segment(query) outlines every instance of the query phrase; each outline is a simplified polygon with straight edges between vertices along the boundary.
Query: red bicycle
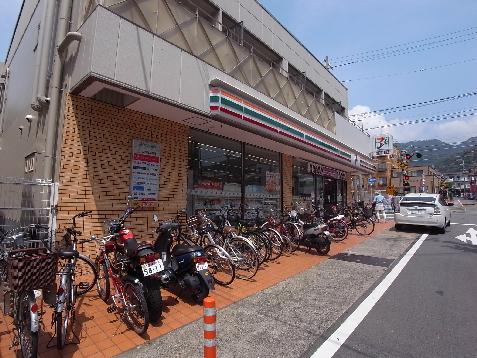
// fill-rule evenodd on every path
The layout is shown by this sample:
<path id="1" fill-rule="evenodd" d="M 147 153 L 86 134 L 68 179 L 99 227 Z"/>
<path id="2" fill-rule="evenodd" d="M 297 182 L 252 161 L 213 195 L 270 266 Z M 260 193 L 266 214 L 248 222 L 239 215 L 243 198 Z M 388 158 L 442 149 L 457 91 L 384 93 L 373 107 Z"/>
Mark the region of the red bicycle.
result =
<path id="1" fill-rule="evenodd" d="M 128 269 L 131 264 L 131 261 L 128 255 L 122 255 L 117 253 L 117 239 L 120 234 L 113 234 L 100 238 L 92 237 L 91 239 L 99 242 L 101 246 L 99 254 L 95 262 L 98 275 L 97 284 L 97 290 L 100 297 L 103 301 L 107 302 L 111 301 L 111 306 L 107 308 L 109 313 L 117 311 L 128 326 L 134 330 L 139 335 L 143 334 L 147 331 L 149 324 L 149 314 L 144 294 L 143 286 L 139 279 L 129 274 Z M 110 283 L 114 289 L 114 294 L 111 295 Z"/>

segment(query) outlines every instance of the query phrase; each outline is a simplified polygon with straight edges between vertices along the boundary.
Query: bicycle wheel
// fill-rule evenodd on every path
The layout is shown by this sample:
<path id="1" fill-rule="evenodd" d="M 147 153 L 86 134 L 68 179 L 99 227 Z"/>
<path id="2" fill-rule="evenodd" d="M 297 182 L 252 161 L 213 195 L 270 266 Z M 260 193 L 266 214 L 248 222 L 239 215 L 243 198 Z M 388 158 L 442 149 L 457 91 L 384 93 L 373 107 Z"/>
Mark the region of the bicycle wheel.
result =
<path id="1" fill-rule="evenodd" d="M 259 259 L 254 247 L 248 241 L 244 239 L 239 237 L 234 237 L 228 244 L 228 252 L 235 266 L 236 271 L 239 275 L 249 279 L 253 278 L 256 274 L 258 270 L 259 266 Z"/>
<path id="2" fill-rule="evenodd" d="M 288 234 L 288 236 L 290 240 L 291 251 L 292 253 L 296 251 L 298 249 L 301 235 L 299 228 L 293 223 L 289 222 L 284 224 Z"/>
<path id="3" fill-rule="evenodd" d="M 63 310 L 55 313 L 55 326 L 57 341 L 57 349 L 63 349 L 65 345 L 68 331 L 72 318 L 72 302 L 74 302 L 73 291 L 73 287 L 71 283 L 71 277 L 67 271 L 61 277 L 60 286 L 63 290 L 62 297 L 58 298 L 63 301 Z M 55 312 L 57 308 L 55 307 Z M 58 299 L 57 302 L 58 305 Z"/>
<path id="4" fill-rule="evenodd" d="M 268 229 L 267 231 L 266 229 L 266 234 L 271 246 L 271 251 L 270 258 L 268 258 L 272 261 L 277 259 L 282 255 L 283 251 L 283 247 L 281 239 L 279 234 L 274 230 L 272 230 Z"/>
<path id="5" fill-rule="evenodd" d="M 76 285 L 76 294 L 79 296 L 83 295 L 90 291 L 96 284 L 98 275 L 94 262 L 88 257 L 80 254 L 76 261 L 75 272 L 75 278 L 78 279 L 79 277 L 79 281 Z"/>
<path id="6" fill-rule="evenodd" d="M 261 235 L 254 233 L 250 233 L 243 236 L 245 236 L 253 244 L 258 255 L 259 261 L 259 265 L 262 265 L 264 261 L 268 258 L 269 255 L 268 250 L 266 239 L 264 239 Z"/>
<path id="7" fill-rule="evenodd" d="M 235 277 L 235 268 L 230 257 L 227 253 L 222 247 L 215 245 L 209 245 L 204 248 L 208 263 L 209 271 L 213 277 L 215 282 L 219 284 L 224 286 L 229 285 L 234 281 Z"/>
<path id="8" fill-rule="evenodd" d="M 99 256 L 96 260 L 96 271 L 98 275 L 97 278 L 96 285 L 98 294 L 101 299 L 106 302 L 110 299 L 110 288 L 109 275 L 107 267 L 105 262 L 99 262 Z"/>
<path id="9" fill-rule="evenodd" d="M 33 332 L 31 329 L 32 320 L 31 319 L 32 306 L 36 305 L 34 293 L 31 291 L 27 292 L 23 292 L 20 294 L 19 301 L 18 310 L 19 308 L 18 326 L 20 345 L 23 358 L 36 358 L 38 350 L 38 332 Z"/>
<path id="10" fill-rule="evenodd" d="M 370 235 L 374 230 L 374 226 L 375 226 L 374 222 L 373 222 L 369 220 L 362 220 L 357 222 L 356 223 L 355 228 L 359 235 Z"/>
<path id="11" fill-rule="evenodd" d="M 125 314 L 126 323 L 139 335 L 143 334 L 147 331 L 149 324 L 149 314 L 146 302 L 143 291 L 142 286 L 131 282 L 125 282 L 124 286 Z"/>
<path id="12" fill-rule="evenodd" d="M 343 221 L 341 220 L 337 220 L 339 221 L 333 221 L 328 224 L 330 233 L 332 234 L 332 240 L 336 242 L 343 241 L 348 235 L 348 228 L 347 224 Z"/>

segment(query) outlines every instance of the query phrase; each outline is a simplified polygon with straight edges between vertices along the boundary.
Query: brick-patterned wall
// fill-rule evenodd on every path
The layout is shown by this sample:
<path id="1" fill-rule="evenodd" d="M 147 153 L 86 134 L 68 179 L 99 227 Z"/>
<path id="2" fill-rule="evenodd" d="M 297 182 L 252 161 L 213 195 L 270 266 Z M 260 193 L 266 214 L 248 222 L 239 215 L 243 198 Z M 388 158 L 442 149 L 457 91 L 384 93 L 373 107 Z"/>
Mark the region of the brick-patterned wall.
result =
<path id="1" fill-rule="evenodd" d="M 283 206 L 285 210 L 291 208 L 292 202 L 293 200 L 292 196 L 293 178 L 292 173 L 293 157 L 286 154 L 282 154 L 282 164 L 283 186 Z"/>
<path id="2" fill-rule="evenodd" d="M 153 207 L 136 211 L 128 222 L 140 239 L 151 240 L 153 236 L 154 223 L 151 216 L 154 212 L 158 213 L 161 219 L 171 218 L 177 211 L 186 207 L 188 139 L 188 128 L 180 124 L 130 110 L 119 108 L 87 98 L 72 95 L 67 98 L 61 148 L 61 158 L 59 178 L 59 188 L 58 227 L 60 234 L 70 222 L 72 215 L 83 210 L 93 210 L 92 216 L 77 220 L 85 238 L 93 234 L 102 235 L 104 220 L 119 217 L 125 207 L 130 185 L 132 139 L 142 139 L 160 144 L 161 156 L 159 200 Z M 93 256 L 97 249 L 94 243 L 82 249 Z"/>

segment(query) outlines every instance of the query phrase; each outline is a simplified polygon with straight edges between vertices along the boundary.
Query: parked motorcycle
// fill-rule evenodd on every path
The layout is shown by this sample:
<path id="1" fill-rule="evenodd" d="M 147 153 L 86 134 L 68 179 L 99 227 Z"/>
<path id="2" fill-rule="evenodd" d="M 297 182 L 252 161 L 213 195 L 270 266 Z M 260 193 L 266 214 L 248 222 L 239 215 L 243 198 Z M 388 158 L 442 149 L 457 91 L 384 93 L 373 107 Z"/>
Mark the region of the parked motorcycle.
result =
<path id="1" fill-rule="evenodd" d="M 201 304 L 204 298 L 208 296 L 210 290 L 214 289 L 214 280 L 208 269 L 207 257 L 202 247 L 180 243 L 172 247 L 174 239 L 178 237 L 180 228 L 178 223 L 170 221 L 160 223 L 156 230 L 157 238 L 153 245 L 143 245 L 140 250 L 152 250 L 159 255 L 164 264 L 164 270 L 157 274 L 164 286 L 171 288 L 178 285 L 181 290 L 187 291 L 191 298 L 197 303 Z M 153 218 L 155 222 L 159 221 L 156 214 Z"/>
<path id="2" fill-rule="evenodd" d="M 306 247 L 310 250 L 313 248 L 321 255 L 326 255 L 329 251 L 331 246 L 332 234 L 328 231 L 328 227 L 325 223 L 321 222 L 322 223 L 303 224 L 303 235 L 301 239 L 300 244 Z"/>
<path id="3" fill-rule="evenodd" d="M 134 234 L 131 230 L 125 227 L 124 223 L 131 215 L 135 209 L 131 207 L 128 205 L 123 214 L 120 218 L 106 222 L 106 230 L 109 235 L 117 235 L 112 251 L 114 258 L 113 262 L 119 262 L 127 259 L 128 264 L 126 270 L 128 275 L 138 280 L 142 284 L 145 298 L 149 313 L 149 318 L 150 322 L 155 323 L 161 318 L 163 306 L 162 307 L 161 285 L 161 281 L 157 275 L 160 272 L 164 270 L 164 264 L 159 254 L 154 251 L 150 244 L 138 244 Z"/>

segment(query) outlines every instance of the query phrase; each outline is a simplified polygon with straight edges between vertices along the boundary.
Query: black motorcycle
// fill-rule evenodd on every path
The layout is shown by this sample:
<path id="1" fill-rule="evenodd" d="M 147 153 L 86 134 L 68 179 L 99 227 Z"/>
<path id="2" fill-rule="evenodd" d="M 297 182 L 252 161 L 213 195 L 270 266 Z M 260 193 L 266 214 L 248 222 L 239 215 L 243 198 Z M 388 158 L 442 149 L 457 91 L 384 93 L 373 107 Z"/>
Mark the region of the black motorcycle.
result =
<path id="1" fill-rule="evenodd" d="M 160 278 L 162 284 L 166 287 L 173 288 L 178 286 L 180 290 L 186 291 L 195 302 L 201 304 L 204 298 L 208 296 L 210 290 L 214 289 L 214 281 L 208 269 L 207 257 L 202 247 L 181 243 L 177 244 L 172 247 L 174 239 L 179 237 L 180 233 L 180 224 L 170 221 L 160 223 L 156 230 L 157 238 L 153 245 L 146 245 L 139 247 L 139 252 L 152 249 L 162 260 L 164 264 L 164 270 L 155 275 Z M 158 217 L 154 214 L 154 221 L 158 223 Z"/>

